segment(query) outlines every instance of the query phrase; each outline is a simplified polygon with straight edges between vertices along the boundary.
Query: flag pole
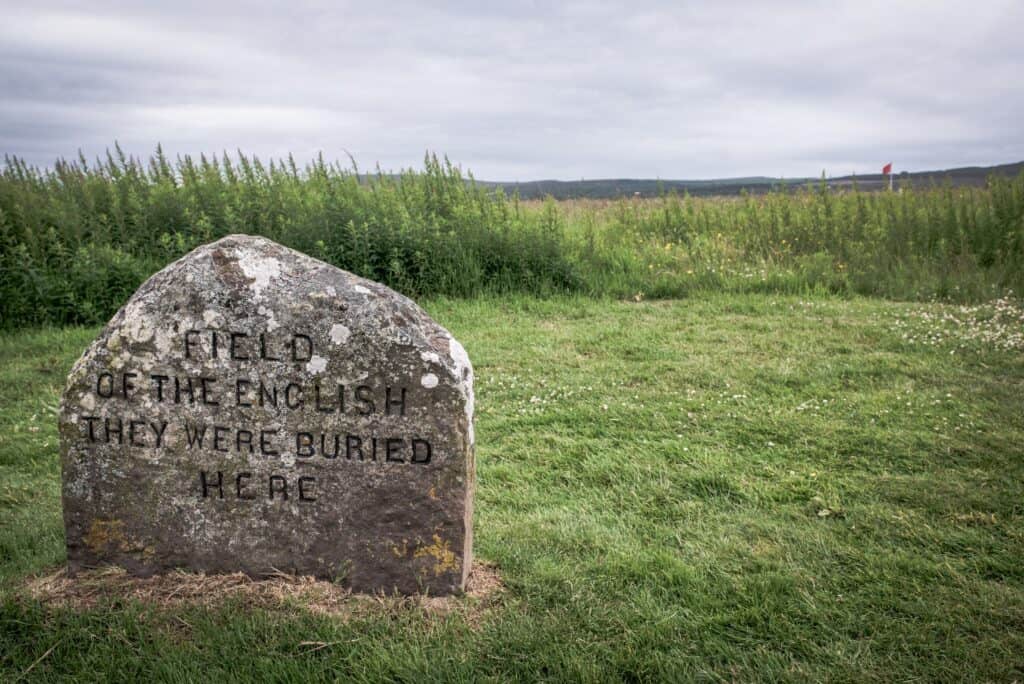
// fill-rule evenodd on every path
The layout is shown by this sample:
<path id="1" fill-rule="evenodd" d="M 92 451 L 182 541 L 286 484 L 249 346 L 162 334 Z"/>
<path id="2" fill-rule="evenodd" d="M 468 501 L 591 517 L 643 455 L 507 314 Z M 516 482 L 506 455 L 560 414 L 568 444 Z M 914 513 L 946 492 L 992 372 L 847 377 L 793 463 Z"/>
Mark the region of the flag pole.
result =
<path id="1" fill-rule="evenodd" d="M 891 168 L 889 174 L 889 189 L 891 193 L 893 190 L 893 176 Z"/>

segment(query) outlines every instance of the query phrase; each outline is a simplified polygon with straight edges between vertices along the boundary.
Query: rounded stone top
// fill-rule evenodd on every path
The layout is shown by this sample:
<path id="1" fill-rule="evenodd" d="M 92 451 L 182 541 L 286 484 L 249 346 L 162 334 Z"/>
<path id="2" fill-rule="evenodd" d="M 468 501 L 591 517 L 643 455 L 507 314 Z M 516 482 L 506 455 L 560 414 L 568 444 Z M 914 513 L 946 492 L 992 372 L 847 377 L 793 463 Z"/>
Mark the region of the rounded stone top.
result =
<path id="1" fill-rule="evenodd" d="M 263 237 L 240 234 L 232 234 L 198 248 L 153 275 L 132 295 L 72 371 L 72 377 L 95 356 L 118 367 L 131 358 L 144 362 L 167 356 L 183 331 L 216 329 L 230 321 L 240 356 L 247 356 L 260 333 L 265 341 L 281 330 L 312 336 L 314 352 L 300 369 L 312 378 L 327 373 L 346 375 L 358 368 L 392 366 L 402 357 L 425 370 L 416 382 L 425 387 L 444 378 L 465 399 L 465 410 L 472 426 L 473 405 L 472 366 L 464 347 L 412 300 L 379 283 L 355 275 Z M 348 350 L 358 350 L 357 359 Z"/>

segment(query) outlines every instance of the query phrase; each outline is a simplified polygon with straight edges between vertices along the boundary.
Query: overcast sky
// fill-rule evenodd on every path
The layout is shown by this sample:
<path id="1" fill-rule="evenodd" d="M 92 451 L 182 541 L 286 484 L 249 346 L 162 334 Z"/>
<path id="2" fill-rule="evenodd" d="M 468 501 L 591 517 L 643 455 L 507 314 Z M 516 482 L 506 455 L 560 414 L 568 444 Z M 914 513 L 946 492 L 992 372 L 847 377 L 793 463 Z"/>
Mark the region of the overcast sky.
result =
<path id="1" fill-rule="evenodd" d="M 225 3 L 218 0 L 131 2 L 0 2 L 0 151 L 46 166 L 58 157 L 95 156 L 117 141 L 132 154 L 149 154 L 159 141 L 170 154 L 244 150 L 261 156 L 344 159 L 348 150 L 363 168 L 418 168 L 427 149 L 444 154 L 482 179 L 511 180 L 628 177 L 691 178 L 876 173 L 887 160 L 903 171 L 1024 160 L 1024 1 L 995 2 L 747 2 L 581 3 L 531 2 L 399 3 L 343 2 Z"/>

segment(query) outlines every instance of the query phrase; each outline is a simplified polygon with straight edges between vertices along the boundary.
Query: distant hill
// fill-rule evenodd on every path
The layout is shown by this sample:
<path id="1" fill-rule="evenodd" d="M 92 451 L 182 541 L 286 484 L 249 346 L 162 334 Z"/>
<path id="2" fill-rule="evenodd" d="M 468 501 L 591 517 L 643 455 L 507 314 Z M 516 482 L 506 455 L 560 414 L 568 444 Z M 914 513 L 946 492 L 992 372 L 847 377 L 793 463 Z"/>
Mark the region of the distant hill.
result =
<path id="1" fill-rule="evenodd" d="M 955 186 L 983 186 L 989 176 L 1014 177 L 1024 172 L 1024 161 L 1014 163 L 983 167 L 962 167 L 944 170 L 913 172 L 902 172 L 894 176 L 894 186 L 909 185 L 920 187 L 933 183 L 938 184 L 945 183 L 947 179 Z M 887 187 L 888 181 L 881 173 L 861 176 L 845 176 L 829 179 L 829 184 L 839 187 L 851 185 L 855 182 L 861 189 L 882 189 Z"/>
<path id="2" fill-rule="evenodd" d="M 522 182 L 499 182 L 477 181 L 480 185 L 501 189 L 507 194 L 518 192 L 523 199 L 536 199 L 550 195 L 556 199 L 610 199 L 634 196 L 656 196 L 663 192 L 689 193 L 696 196 L 737 195 L 744 191 L 754 194 L 764 193 L 774 188 L 791 188 L 819 182 L 820 178 L 809 177 L 788 179 L 758 176 L 740 178 L 697 180 L 611 179 L 570 181 L 546 180 Z M 1013 177 L 1024 172 L 1024 161 L 1014 163 L 984 167 L 965 167 L 943 170 L 898 173 L 893 184 L 920 187 L 933 183 L 943 183 L 948 179 L 955 186 L 967 185 L 980 187 L 990 175 Z M 861 176 L 843 176 L 825 179 L 829 186 L 838 189 L 850 187 L 855 183 L 862 190 L 879 190 L 887 187 L 888 179 L 879 173 Z"/>

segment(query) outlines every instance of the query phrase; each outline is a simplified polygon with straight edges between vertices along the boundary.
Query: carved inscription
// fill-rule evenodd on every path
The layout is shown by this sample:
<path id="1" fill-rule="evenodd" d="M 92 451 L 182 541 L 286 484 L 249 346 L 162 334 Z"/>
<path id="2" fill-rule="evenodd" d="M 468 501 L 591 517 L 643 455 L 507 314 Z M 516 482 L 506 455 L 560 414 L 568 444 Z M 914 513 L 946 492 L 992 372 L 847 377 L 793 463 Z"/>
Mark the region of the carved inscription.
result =
<path id="1" fill-rule="evenodd" d="M 179 348 L 184 359 L 222 358 L 244 363 L 246 374 L 229 377 L 102 370 L 91 385 L 101 408 L 104 400 L 116 398 L 128 403 L 187 405 L 268 410 L 275 414 L 314 408 L 319 415 L 404 416 L 412 387 L 306 383 L 300 381 L 270 382 L 260 378 L 258 366 L 263 363 L 304 363 L 314 358 L 313 338 L 300 332 L 278 336 L 278 342 L 268 342 L 266 334 L 250 335 L 243 332 L 189 329 L 182 334 Z M 79 416 L 81 436 L 86 445 L 108 444 L 144 449 L 183 448 L 188 450 L 255 455 L 269 459 L 294 457 L 295 462 L 317 458 L 427 466 L 434 455 L 430 441 L 419 435 L 322 432 L 312 428 L 291 433 L 254 423 L 236 424 L 201 423 L 185 417 L 177 421 L 155 420 L 140 413 L 99 412 Z M 264 499 L 282 501 L 316 502 L 317 477 L 272 474 L 261 486 L 251 482 L 252 472 L 228 473 L 200 470 L 196 478 L 196 494 L 200 499 L 233 497 L 239 500 Z"/>

